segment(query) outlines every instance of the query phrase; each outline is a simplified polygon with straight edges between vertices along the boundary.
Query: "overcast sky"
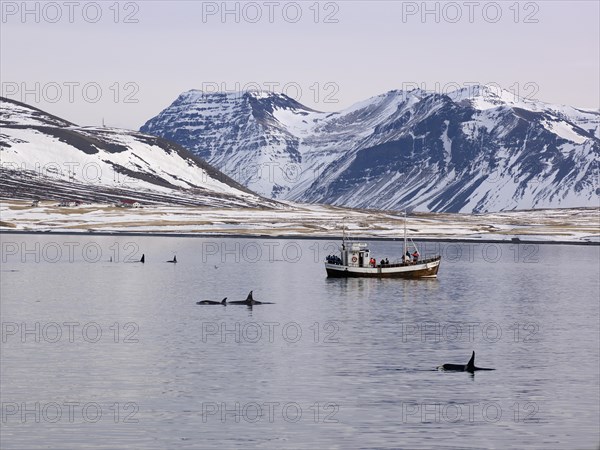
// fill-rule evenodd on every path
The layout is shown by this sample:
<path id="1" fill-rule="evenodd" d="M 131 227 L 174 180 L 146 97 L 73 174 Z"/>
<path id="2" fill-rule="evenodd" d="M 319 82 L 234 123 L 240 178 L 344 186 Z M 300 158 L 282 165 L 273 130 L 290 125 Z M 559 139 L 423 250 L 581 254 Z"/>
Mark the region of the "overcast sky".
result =
<path id="1" fill-rule="evenodd" d="M 182 92 L 190 89 L 233 90 L 259 88 L 284 92 L 316 110 L 333 111 L 389 90 L 418 86 L 440 92 L 471 83 L 494 83 L 528 98 L 591 109 L 600 108 L 600 66 L 599 1 L 489 2 L 485 1 L 431 2 L 311 2 L 263 1 L 251 2 L 113 2 L 40 2 L 2 1 L 2 19 L 0 35 L 0 75 L 3 95 L 30 104 L 81 125 L 98 125 L 104 119 L 107 125 L 136 129 L 171 103 Z"/>

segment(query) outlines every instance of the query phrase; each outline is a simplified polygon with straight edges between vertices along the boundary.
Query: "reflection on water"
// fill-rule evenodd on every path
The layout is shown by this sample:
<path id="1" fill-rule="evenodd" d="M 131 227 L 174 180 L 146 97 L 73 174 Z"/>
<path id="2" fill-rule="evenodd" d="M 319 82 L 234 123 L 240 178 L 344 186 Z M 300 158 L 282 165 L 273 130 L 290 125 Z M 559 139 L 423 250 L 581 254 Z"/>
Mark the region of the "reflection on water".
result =
<path id="1" fill-rule="evenodd" d="M 592 448 L 598 445 L 599 386 L 599 247 L 542 246 L 525 250 L 517 246 L 437 245 L 444 258 L 437 280 L 327 279 L 321 261 L 332 251 L 331 242 L 233 239 L 139 238 L 2 235 L 2 274 L 1 278 L 2 350 L 1 357 L 2 428 L 0 448 L 324 448 L 328 447 L 427 448 Z M 475 349 L 477 365 L 497 370 L 474 374 L 438 372 L 435 368 L 444 363 L 465 364 Z M 198 299 L 244 300 L 251 289 L 256 300 L 276 303 L 271 305 L 196 306 Z M 403 253 L 398 243 L 375 242 L 370 246 L 375 255 L 390 256 Z M 145 252 L 146 264 L 125 263 L 126 257 L 138 258 Z M 179 264 L 165 264 L 176 253 Z"/>

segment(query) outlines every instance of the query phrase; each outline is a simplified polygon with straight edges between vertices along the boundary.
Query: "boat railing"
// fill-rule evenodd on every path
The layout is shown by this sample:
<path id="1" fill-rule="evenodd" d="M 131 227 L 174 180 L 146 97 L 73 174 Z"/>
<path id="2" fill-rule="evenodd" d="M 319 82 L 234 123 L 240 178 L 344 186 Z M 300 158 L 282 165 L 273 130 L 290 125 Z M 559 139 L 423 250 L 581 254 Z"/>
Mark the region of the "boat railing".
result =
<path id="1" fill-rule="evenodd" d="M 441 256 L 431 257 L 426 259 L 415 261 L 401 262 L 386 264 L 377 264 L 374 268 L 389 268 L 409 266 L 421 264 L 425 264 L 437 261 L 441 259 Z M 326 259 L 326 263 L 334 265 L 343 265 L 342 260 L 338 257 Z M 369 265 L 364 267 L 374 267 Z"/>
<path id="2" fill-rule="evenodd" d="M 375 267 L 380 268 L 389 268 L 409 266 L 421 264 L 426 264 L 428 263 L 437 261 L 441 259 L 441 256 L 436 256 L 434 257 L 433 257 L 421 260 L 417 260 L 416 262 L 412 261 L 403 262 L 387 264 L 382 264 L 384 265 L 379 264 Z"/>

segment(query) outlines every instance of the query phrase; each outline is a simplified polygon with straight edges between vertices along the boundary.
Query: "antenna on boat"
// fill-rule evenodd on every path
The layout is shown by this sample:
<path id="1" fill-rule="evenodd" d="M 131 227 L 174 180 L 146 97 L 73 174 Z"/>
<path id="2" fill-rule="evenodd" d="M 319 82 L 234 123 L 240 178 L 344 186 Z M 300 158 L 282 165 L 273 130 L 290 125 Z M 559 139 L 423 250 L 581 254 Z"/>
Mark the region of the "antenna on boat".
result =
<path id="1" fill-rule="evenodd" d="M 345 230 L 346 226 L 346 217 L 343 217 L 342 232 L 342 249 L 345 250 L 346 234 Z"/>
<path id="2" fill-rule="evenodd" d="M 404 245 L 403 260 L 408 249 L 407 244 L 407 219 L 406 208 L 404 211 Z"/>

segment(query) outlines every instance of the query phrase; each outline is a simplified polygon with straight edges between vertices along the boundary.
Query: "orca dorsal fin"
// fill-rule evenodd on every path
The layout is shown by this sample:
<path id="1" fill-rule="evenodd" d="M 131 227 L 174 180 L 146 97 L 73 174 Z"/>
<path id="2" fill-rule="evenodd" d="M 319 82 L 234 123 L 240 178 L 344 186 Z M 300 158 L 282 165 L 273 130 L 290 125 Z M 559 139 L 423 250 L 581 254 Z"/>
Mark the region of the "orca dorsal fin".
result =
<path id="1" fill-rule="evenodd" d="M 141 263 L 145 263 L 145 254 L 142 254 L 142 256 L 140 260 Z"/>
<path id="2" fill-rule="evenodd" d="M 227 297 L 226 297 L 220 302 L 224 305 L 226 304 Z"/>
<path id="3" fill-rule="evenodd" d="M 247 297 L 246 301 L 252 301 L 253 299 L 253 291 L 250 291 Z"/>
<path id="4" fill-rule="evenodd" d="M 475 353 L 473 350 L 472 355 L 466 367 L 466 371 L 470 372 L 474 372 L 475 366 L 474 361 L 475 357 Z"/>

